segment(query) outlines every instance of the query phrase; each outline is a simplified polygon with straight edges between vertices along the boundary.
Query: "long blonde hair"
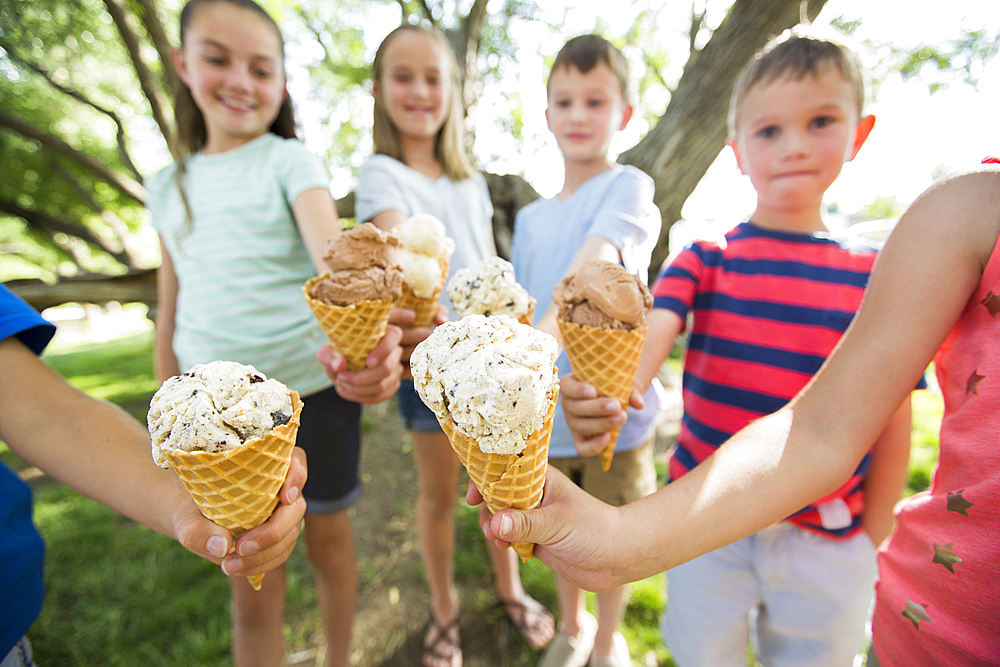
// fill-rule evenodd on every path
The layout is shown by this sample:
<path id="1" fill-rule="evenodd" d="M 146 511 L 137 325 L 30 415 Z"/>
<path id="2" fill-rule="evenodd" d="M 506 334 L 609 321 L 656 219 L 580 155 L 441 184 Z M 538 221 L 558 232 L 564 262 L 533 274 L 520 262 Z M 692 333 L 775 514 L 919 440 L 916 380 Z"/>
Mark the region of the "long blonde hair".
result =
<path id="1" fill-rule="evenodd" d="M 403 32 L 410 31 L 426 36 L 442 49 L 450 71 L 448 77 L 451 85 L 449 111 L 435 141 L 435 158 L 441 165 L 445 174 L 453 181 L 463 180 L 473 175 L 476 170 L 465 151 L 464 130 L 464 110 L 461 98 L 461 84 L 457 59 L 445 36 L 440 30 L 413 24 L 402 24 L 387 35 L 378 48 L 372 64 L 371 77 L 374 85 L 379 86 L 383 74 L 385 53 L 391 40 Z M 399 131 L 391 120 L 382 95 L 377 93 L 374 100 L 373 153 L 384 154 L 405 163 Z"/>

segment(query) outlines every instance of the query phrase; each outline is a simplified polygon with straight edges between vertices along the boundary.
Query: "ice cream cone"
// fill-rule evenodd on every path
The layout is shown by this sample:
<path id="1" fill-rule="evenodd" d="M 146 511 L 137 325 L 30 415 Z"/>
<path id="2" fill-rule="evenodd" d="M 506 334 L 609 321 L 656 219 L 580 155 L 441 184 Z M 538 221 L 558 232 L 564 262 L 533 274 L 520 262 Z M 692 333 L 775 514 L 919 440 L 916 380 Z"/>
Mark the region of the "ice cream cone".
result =
<path id="1" fill-rule="evenodd" d="M 416 295 L 404 279 L 401 298 L 394 306 L 414 310 L 416 317 L 409 327 L 426 327 L 431 326 L 440 300 L 448 270 L 448 261 L 438 262 L 441 267 L 441 280 L 430 297 L 421 297 Z"/>
<path id="2" fill-rule="evenodd" d="M 494 513 L 504 508 L 529 509 L 537 507 L 541 502 L 548 456 L 548 450 L 558 392 L 558 382 L 549 394 L 548 410 L 542 426 L 529 437 L 525 449 L 519 454 L 496 454 L 484 453 L 475 440 L 458 429 L 454 421 L 439 418 L 439 422 L 473 482 L 480 491 L 490 511 Z M 530 543 L 514 543 L 513 548 L 525 563 L 532 558 L 534 545 Z"/>
<path id="3" fill-rule="evenodd" d="M 290 390 L 293 412 L 288 422 L 273 429 L 263 437 L 253 438 L 236 448 L 225 452 L 167 450 L 164 455 L 198 505 L 203 515 L 237 537 L 266 521 L 271 515 L 279 502 L 278 493 L 286 477 L 300 421 L 302 403 L 297 392 Z M 247 577 L 255 589 L 259 591 L 264 574 Z"/>
<path id="4" fill-rule="evenodd" d="M 359 370 L 365 368 L 367 355 L 374 349 L 385 334 L 389 313 L 396 302 L 392 300 L 367 300 L 344 306 L 330 305 L 311 296 L 311 287 L 323 277 L 313 277 L 303 285 L 303 293 L 309 305 L 335 351 L 347 358 L 348 370 Z"/>
<path id="5" fill-rule="evenodd" d="M 437 310 L 448 269 L 448 261 L 439 262 L 442 270 L 441 281 L 430 297 L 422 297 L 415 295 L 404 279 L 401 298 L 394 306 L 411 309 L 417 314 L 412 324 L 404 325 L 409 328 L 424 327 L 429 327 L 433 325 L 434 316 Z M 412 380 L 408 359 L 403 359 L 403 379 Z"/>
<path id="6" fill-rule="evenodd" d="M 601 396 L 613 397 L 619 401 L 624 410 L 628 406 L 635 376 L 648 330 L 648 325 L 637 326 L 630 330 L 602 329 L 557 319 L 558 324 L 573 372 L 577 379 L 593 385 Z M 610 468 L 620 427 L 611 432 L 611 441 L 600 454 L 602 469 L 606 471 Z"/>
<path id="7" fill-rule="evenodd" d="M 516 319 L 523 324 L 530 326 L 532 326 L 535 306 L 537 300 L 532 297 L 529 301 L 527 312 L 517 317 Z"/>

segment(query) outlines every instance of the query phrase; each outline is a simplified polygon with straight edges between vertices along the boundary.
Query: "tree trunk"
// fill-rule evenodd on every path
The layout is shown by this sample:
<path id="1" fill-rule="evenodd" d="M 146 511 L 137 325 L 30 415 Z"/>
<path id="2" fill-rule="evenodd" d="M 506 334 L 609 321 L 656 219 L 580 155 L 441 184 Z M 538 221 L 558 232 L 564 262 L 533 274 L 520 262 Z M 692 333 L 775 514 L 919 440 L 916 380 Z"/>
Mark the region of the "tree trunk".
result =
<path id="1" fill-rule="evenodd" d="M 736 78 L 755 53 L 773 37 L 799 22 L 800 0 L 737 0 L 726 18 L 703 49 L 690 59 L 664 113 L 655 126 L 638 144 L 621 155 L 618 161 L 641 168 L 654 179 L 656 189 L 654 199 L 662 214 L 661 234 L 651 261 L 650 275 L 654 276 L 669 252 L 668 233 L 673 224 L 680 219 L 683 205 L 725 145 L 728 133 L 727 126 L 728 101 Z M 810 20 L 818 14 L 827 0 L 812 0 L 807 8 Z"/>

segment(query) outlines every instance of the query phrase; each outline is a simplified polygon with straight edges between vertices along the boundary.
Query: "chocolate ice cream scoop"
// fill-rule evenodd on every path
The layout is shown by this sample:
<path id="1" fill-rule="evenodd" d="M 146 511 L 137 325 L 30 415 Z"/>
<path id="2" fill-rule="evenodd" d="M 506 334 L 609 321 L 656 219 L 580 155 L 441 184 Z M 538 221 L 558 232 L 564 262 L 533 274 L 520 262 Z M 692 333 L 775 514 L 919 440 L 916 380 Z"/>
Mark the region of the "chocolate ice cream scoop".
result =
<path id="1" fill-rule="evenodd" d="M 557 306 L 559 319 L 577 324 L 605 329 L 631 329 L 644 323 L 646 313 L 652 305 L 652 298 L 646 286 L 638 277 L 631 274 L 618 264 L 602 260 L 590 260 L 582 265 L 573 275 L 566 277 L 553 291 L 553 301 Z"/>
<path id="2" fill-rule="evenodd" d="M 331 270 L 329 277 L 315 282 L 310 291 L 312 297 L 332 305 L 344 305 L 371 300 L 398 300 L 402 287 L 402 269 L 399 263 L 399 240 L 370 223 L 364 223 L 344 232 L 331 241 L 324 259 Z"/>

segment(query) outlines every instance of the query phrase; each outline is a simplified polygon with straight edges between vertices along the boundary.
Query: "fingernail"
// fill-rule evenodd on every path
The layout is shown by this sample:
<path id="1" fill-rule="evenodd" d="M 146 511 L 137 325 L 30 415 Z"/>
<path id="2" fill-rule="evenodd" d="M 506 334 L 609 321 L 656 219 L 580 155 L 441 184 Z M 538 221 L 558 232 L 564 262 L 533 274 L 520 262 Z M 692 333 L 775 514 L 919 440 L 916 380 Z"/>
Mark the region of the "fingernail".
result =
<path id="1" fill-rule="evenodd" d="M 239 555 L 245 557 L 251 555 L 255 553 L 259 550 L 259 546 L 256 542 L 250 541 L 245 541 L 239 545 L 238 550 Z"/>
<path id="2" fill-rule="evenodd" d="M 509 536 L 513 528 L 513 523 L 511 517 L 508 515 L 502 515 L 500 523 L 500 536 L 505 537 Z"/>
<path id="3" fill-rule="evenodd" d="M 619 425 L 623 424 L 627 421 L 627 417 L 625 413 L 620 413 L 620 414 L 616 416 L 615 420 Z"/>
<path id="4" fill-rule="evenodd" d="M 225 560 L 221 563 L 222 571 L 227 575 L 232 575 L 241 570 L 242 566 L 241 561 L 237 558 L 233 557 Z"/>
<path id="5" fill-rule="evenodd" d="M 490 523 L 487 521 L 481 524 L 481 530 L 485 535 L 490 526 Z"/>
<path id="6" fill-rule="evenodd" d="M 588 385 L 584 391 L 586 398 L 596 398 L 598 395 L 596 388 Z"/>
<path id="7" fill-rule="evenodd" d="M 298 499 L 299 495 L 299 489 L 296 487 L 292 487 L 287 494 L 288 504 L 292 504 Z"/>
<path id="8" fill-rule="evenodd" d="M 227 553 L 226 540 L 220 536 L 216 535 L 209 538 L 206 545 L 207 552 L 218 558 L 224 557 Z"/>

